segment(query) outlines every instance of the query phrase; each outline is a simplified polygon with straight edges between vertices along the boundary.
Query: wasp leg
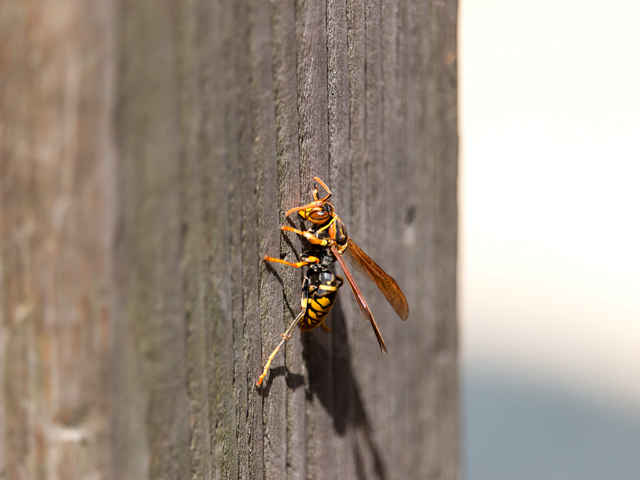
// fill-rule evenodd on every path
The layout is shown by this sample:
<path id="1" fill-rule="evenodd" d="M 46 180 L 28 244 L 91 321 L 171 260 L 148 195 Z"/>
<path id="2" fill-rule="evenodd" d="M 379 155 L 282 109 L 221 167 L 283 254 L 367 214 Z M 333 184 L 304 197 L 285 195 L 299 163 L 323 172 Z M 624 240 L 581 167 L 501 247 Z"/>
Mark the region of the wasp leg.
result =
<path id="1" fill-rule="evenodd" d="M 332 329 L 326 325 L 325 321 L 324 319 L 320 325 L 323 330 L 327 333 L 331 333 Z"/>
<path id="2" fill-rule="evenodd" d="M 260 387 L 264 379 L 267 375 L 269 371 L 272 362 L 275 357 L 281 348 L 284 344 L 291 336 L 291 331 L 295 326 L 301 319 L 304 314 L 304 311 L 301 311 L 296 317 L 285 331 L 285 332 L 281 334 L 281 340 L 279 343 L 269 356 L 265 365 L 262 373 L 256 382 L 256 387 Z"/>
<path id="3" fill-rule="evenodd" d="M 288 210 L 285 214 L 286 217 L 288 217 L 294 213 L 295 213 L 302 210 L 306 210 L 312 208 L 322 207 L 323 203 L 324 202 L 320 200 L 316 200 L 314 201 L 309 203 L 298 207 L 294 207 Z"/>
<path id="4" fill-rule="evenodd" d="M 304 237 L 308 242 L 315 245 L 326 246 L 330 243 L 327 239 L 321 239 L 312 233 L 307 231 L 303 231 L 286 225 L 281 226 L 281 230 L 286 231 L 292 232 Z"/>
<path id="5" fill-rule="evenodd" d="M 279 263 L 295 268 L 300 268 L 312 264 L 319 263 L 319 258 L 312 256 L 306 257 L 305 260 L 294 263 L 286 261 L 281 259 L 268 256 L 265 255 L 262 260 L 275 263 Z"/>

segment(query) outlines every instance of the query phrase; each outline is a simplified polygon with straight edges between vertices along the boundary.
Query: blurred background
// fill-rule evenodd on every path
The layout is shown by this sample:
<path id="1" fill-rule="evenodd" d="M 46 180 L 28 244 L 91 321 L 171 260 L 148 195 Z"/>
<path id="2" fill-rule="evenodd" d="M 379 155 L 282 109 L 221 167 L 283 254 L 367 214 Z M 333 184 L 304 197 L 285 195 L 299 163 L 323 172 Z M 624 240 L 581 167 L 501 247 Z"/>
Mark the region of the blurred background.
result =
<path id="1" fill-rule="evenodd" d="M 460 285 L 465 429 L 465 468 L 467 480 L 636 478 L 640 469 L 640 382 L 637 375 L 640 353 L 640 227 L 638 222 L 640 165 L 640 64 L 638 60 L 640 3 L 632 1 L 546 0 L 463 0 L 460 5 L 461 201 Z"/>

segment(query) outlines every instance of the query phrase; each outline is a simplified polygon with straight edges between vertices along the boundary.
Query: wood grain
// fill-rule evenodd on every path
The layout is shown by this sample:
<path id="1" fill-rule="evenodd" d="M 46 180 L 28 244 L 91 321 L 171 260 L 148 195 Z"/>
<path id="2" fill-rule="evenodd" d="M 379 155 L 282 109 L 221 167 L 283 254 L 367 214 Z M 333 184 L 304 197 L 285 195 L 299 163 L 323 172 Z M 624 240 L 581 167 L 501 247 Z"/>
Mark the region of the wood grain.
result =
<path id="1" fill-rule="evenodd" d="M 349 478 L 359 479 L 460 478 L 456 294 L 457 230 L 457 122 L 456 1 L 308 0 L 111 0 L 96 8 L 75 0 L 66 3 L 25 1 L 0 11 L 0 61 L 6 73 L 0 97 L 0 316 L 0 479 L 82 478 L 129 479 L 304 479 Z M 293 261 L 300 252 L 300 239 L 279 232 L 286 209 L 309 200 L 315 174 L 333 188 L 335 204 L 352 237 L 404 289 L 412 312 L 402 323 L 374 286 L 355 274 L 390 348 L 385 357 L 347 289 L 343 290 L 328 322 L 333 332 L 296 333 L 276 360 L 262 392 L 253 387 L 262 364 L 299 307 L 302 271 L 262 263 L 264 253 Z"/>
<path id="2" fill-rule="evenodd" d="M 111 275 L 114 264 L 110 248 L 113 237 L 115 204 L 113 129 L 111 114 L 113 105 L 114 21 L 111 5 L 105 1 L 90 8 L 86 2 L 72 0 L 66 3 L 25 1 L 4 5 L 0 12 L 0 62 L 3 78 L 0 88 L 0 478 L 19 480 L 86 478 L 112 478 L 111 437 L 111 391 L 112 301 L 114 293 Z"/>

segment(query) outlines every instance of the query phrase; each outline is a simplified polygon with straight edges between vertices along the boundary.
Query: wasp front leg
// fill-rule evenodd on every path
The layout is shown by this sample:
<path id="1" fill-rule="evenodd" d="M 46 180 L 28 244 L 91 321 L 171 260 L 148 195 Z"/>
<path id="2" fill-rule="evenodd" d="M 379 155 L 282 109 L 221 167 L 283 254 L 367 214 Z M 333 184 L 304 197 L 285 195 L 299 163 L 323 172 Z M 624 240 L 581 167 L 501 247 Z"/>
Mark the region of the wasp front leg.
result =
<path id="1" fill-rule="evenodd" d="M 298 207 L 294 207 L 290 209 L 285 212 L 285 217 L 288 217 L 293 214 L 298 212 L 321 208 L 323 205 L 323 200 L 314 200 L 314 201 L 304 205 Z"/>
<path id="2" fill-rule="evenodd" d="M 314 245 L 317 245 L 325 247 L 329 245 L 329 241 L 326 239 L 321 239 L 315 235 L 311 232 L 307 231 L 303 231 L 286 225 L 281 226 L 281 231 L 286 231 L 294 233 L 303 237 L 310 243 Z"/>
<path id="3" fill-rule="evenodd" d="M 282 259 L 268 256 L 265 255 L 263 258 L 264 261 L 275 263 L 279 263 L 295 268 L 301 268 L 308 265 L 312 264 L 316 264 L 320 261 L 318 257 L 312 256 L 307 256 L 301 261 L 293 263 Z"/>

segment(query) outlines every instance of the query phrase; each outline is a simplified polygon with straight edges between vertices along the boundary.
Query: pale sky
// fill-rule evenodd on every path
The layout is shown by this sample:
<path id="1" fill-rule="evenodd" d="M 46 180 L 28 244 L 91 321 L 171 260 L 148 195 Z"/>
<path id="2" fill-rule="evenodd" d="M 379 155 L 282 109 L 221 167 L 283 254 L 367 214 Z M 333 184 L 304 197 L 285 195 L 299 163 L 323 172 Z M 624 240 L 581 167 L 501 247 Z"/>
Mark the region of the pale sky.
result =
<path id="1" fill-rule="evenodd" d="M 640 12 L 640 1 L 537 0 L 462 0 L 460 21 L 461 169 L 461 250 L 460 283 L 464 362 L 520 370 L 555 380 L 625 408 L 640 409 L 640 260 Z"/>

